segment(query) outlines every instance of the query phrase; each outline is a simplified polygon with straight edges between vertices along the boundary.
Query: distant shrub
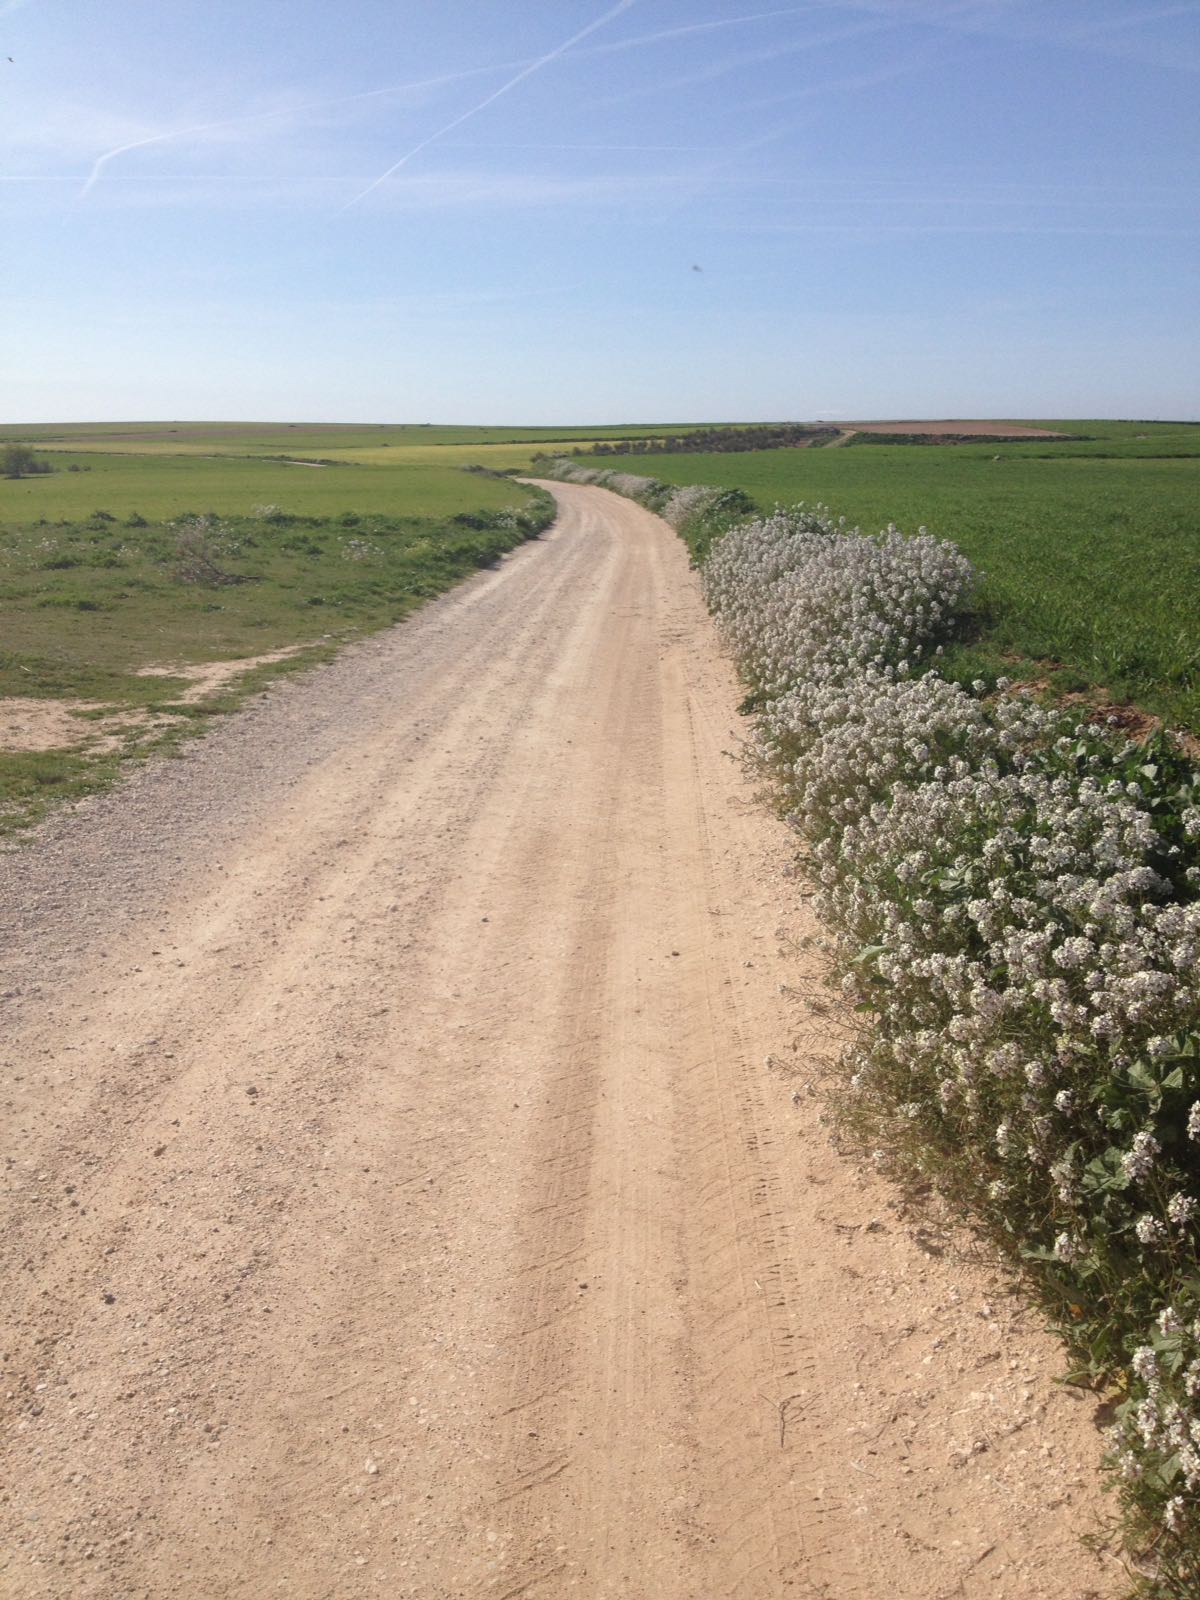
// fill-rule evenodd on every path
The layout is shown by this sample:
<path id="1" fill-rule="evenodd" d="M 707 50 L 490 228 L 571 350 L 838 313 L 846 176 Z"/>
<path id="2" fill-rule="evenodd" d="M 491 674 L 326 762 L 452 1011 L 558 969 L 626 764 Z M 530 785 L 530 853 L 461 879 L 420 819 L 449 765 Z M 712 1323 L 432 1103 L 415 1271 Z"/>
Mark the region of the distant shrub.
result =
<path id="1" fill-rule="evenodd" d="M 30 446 L 18 442 L 6 445 L 0 458 L 0 470 L 6 478 L 19 479 L 30 476 L 49 474 L 53 469 L 51 464 L 37 457 Z"/>
<path id="2" fill-rule="evenodd" d="M 171 524 L 175 537 L 175 558 L 174 575 L 178 581 L 205 586 L 221 586 L 246 582 L 246 576 L 229 572 L 219 563 L 239 550 L 229 528 L 213 516 L 194 517 Z"/>

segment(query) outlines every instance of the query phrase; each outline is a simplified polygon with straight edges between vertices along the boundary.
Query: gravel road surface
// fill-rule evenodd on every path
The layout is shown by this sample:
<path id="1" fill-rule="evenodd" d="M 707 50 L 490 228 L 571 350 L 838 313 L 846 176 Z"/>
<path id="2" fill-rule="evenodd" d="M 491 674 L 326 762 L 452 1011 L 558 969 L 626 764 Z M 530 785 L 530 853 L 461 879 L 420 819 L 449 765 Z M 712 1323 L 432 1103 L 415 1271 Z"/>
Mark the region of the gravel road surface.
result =
<path id="1" fill-rule="evenodd" d="M 356 1599 L 585 1600 L 932 1600 L 950 1596 L 1072 1599 L 1118 1591 L 1116 1566 L 1078 1548 L 1099 1509 L 1094 1401 L 1051 1384 L 1061 1358 L 995 1278 L 901 1208 L 882 1181 L 831 1150 L 810 1085 L 846 1027 L 825 992 L 790 833 L 756 802 L 738 761 L 738 691 L 678 542 L 661 521 L 601 490 L 554 484 L 562 515 L 550 534 L 327 667 L 284 682 L 185 753 L 58 817 L 33 846 L 0 859 L 0 956 L 5 1166 L 0 1594 L 22 1600 Z"/>

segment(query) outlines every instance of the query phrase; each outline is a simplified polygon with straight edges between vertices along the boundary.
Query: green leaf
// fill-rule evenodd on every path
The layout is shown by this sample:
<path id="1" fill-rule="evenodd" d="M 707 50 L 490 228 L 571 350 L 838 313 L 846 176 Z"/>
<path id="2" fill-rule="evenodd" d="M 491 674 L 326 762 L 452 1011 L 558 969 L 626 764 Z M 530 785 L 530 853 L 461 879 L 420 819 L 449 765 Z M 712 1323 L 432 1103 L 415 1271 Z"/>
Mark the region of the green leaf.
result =
<path id="1" fill-rule="evenodd" d="M 862 965 L 877 958 L 889 947 L 879 944 L 864 947 L 852 960 L 852 965 Z"/>
<path id="2" fill-rule="evenodd" d="M 1130 1181 L 1124 1170 L 1123 1161 L 1124 1151 L 1116 1147 L 1112 1147 L 1086 1165 L 1081 1180 L 1081 1189 L 1088 1194 L 1118 1193 L 1128 1189 Z"/>
<path id="3" fill-rule="evenodd" d="M 1131 1083 L 1150 1095 L 1157 1096 L 1159 1089 L 1159 1083 L 1151 1067 L 1143 1061 L 1136 1061 L 1128 1068 L 1128 1076 Z"/>

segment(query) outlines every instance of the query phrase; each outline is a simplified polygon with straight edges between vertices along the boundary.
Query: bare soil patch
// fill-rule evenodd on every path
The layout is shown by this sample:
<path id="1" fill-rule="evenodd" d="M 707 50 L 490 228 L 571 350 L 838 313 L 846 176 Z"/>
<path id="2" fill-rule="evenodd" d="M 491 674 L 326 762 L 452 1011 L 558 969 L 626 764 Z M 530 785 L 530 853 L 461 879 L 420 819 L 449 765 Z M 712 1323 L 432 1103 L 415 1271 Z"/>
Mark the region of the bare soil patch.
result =
<path id="1" fill-rule="evenodd" d="M 111 711 L 96 703 L 80 700 L 13 697 L 0 697 L 0 752 L 29 753 L 59 750 L 86 750 L 95 754 L 110 752 L 120 748 L 128 738 L 149 728 L 165 726 L 177 719 L 136 708 Z"/>
<path id="2" fill-rule="evenodd" d="M 95 754 L 119 749 L 129 737 L 178 722 L 178 717 L 137 707 L 115 708 L 101 703 L 77 699 L 12 696 L 0 696 L 0 751 L 25 753 L 86 748 Z M 305 644 L 238 659 L 194 664 L 155 663 L 138 669 L 138 676 L 187 680 L 189 688 L 172 698 L 175 704 L 197 704 L 206 701 L 255 668 L 293 658 L 312 647 Z"/>
<path id="3" fill-rule="evenodd" d="M 14 752 L 34 752 L 78 746 L 95 737 L 97 731 L 95 723 L 81 720 L 80 714 L 97 709 L 91 703 L 78 700 L 51 700 L 29 697 L 0 697 L 0 750 Z"/>
<path id="4" fill-rule="evenodd" d="M 311 648 L 311 644 L 303 644 L 236 659 L 193 664 L 152 663 L 138 669 L 137 675 L 144 677 L 159 676 L 187 680 L 191 686 L 178 697 L 179 703 L 194 704 L 207 699 L 255 668 L 293 658 Z"/>
<path id="5" fill-rule="evenodd" d="M 986 437 L 1061 439 L 1068 435 L 1034 427 L 1014 425 L 992 420 L 941 419 L 921 421 L 883 421 L 849 422 L 840 425 L 851 432 L 927 435 L 974 435 Z"/>

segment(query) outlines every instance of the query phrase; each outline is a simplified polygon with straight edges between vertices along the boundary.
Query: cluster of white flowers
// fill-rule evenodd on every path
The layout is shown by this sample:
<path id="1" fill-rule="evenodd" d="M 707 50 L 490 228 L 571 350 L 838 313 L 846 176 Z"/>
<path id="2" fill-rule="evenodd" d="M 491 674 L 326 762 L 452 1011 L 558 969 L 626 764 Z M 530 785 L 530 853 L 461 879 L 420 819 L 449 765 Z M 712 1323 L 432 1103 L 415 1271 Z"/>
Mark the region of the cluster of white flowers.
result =
<path id="1" fill-rule="evenodd" d="M 729 519 L 724 514 L 729 508 L 742 513 L 747 503 L 736 491 L 698 484 L 676 487 L 664 483 L 659 480 L 609 468 L 590 467 L 570 458 L 557 458 L 545 469 L 549 475 L 559 480 L 606 488 L 636 501 L 663 518 L 676 530 L 682 532 L 714 524 L 723 529 Z"/>
<path id="2" fill-rule="evenodd" d="M 1135 1349 L 1130 1361 L 1131 1394 L 1118 1411 L 1118 1420 L 1111 1433 L 1116 1468 L 1125 1482 L 1159 1481 L 1169 1495 L 1161 1511 L 1163 1524 L 1175 1534 L 1185 1533 L 1200 1501 L 1200 1415 L 1195 1407 L 1200 1399 L 1200 1319 L 1186 1320 L 1177 1307 L 1168 1304 L 1153 1323 L 1147 1343 Z"/>
<path id="3" fill-rule="evenodd" d="M 641 501 L 663 487 L 656 479 L 607 468 L 588 467 L 570 458 L 556 458 L 545 470 L 548 475 L 560 480 L 607 488 L 626 497 Z"/>
<path id="4" fill-rule="evenodd" d="M 741 490 L 722 490 L 706 483 L 689 483 L 681 488 L 654 478 L 641 477 L 635 472 L 621 472 L 615 467 L 588 467 L 569 456 L 561 456 L 538 470 L 565 483 L 587 483 L 633 499 L 666 520 L 690 547 L 693 558 L 701 558 L 710 542 L 747 514 L 754 504 Z"/>
<path id="5" fill-rule="evenodd" d="M 865 674 L 886 681 L 892 676 L 905 677 L 914 654 L 939 634 L 969 593 L 973 579 L 968 561 L 951 545 L 923 534 L 907 539 L 892 528 L 873 538 L 834 522 L 824 510 L 798 508 L 732 529 L 714 548 L 705 567 L 706 594 L 741 656 L 744 668 L 767 698 L 855 684 Z M 802 698 L 796 709 L 803 723 L 807 709 Z"/>
<path id="6" fill-rule="evenodd" d="M 819 509 L 797 508 L 732 529 L 714 546 L 703 571 L 708 599 L 736 650 L 758 706 L 757 753 L 811 849 L 819 912 L 835 932 L 843 993 L 871 1020 L 845 1058 L 846 1112 L 858 1133 L 930 1173 L 955 1168 L 954 1187 L 1069 1286 L 1063 1296 L 1111 1303 L 1109 1345 L 1143 1337 L 1146 1317 L 1173 1298 L 1178 1322 L 1196 1317 L 1200 1142 L 1200 820 L 1144 754 L 1114 734 L 1007 692 L 952 684 L 927 668 L 972 589 L 972 570 L 958 550 L 928 537 L 864 536 Z M 1141 1351 L 1129 1374 L 1142 1408 L 1120 1437 L 1120 1467 L 1126 1479 L 1165 1484 L 1158 1513 L 1178 1533 L 1200 1521 L 1200 1342 L 1193 1358 L 1154 1366 Z"/>
<path id="7" fill-rule="evenodd" d="M 360 561 L 383 556 L 384 552 L 380 546 L 363 537 L 351 537 L 340 540 L 342 560 Z"/>
<path id="8" fill-rule="evenodd" d="M 232 527 L 214 512 L 201 515 L 192 514 L 167 522 L 166 527 L 178 539 L 181 550 L 185 547 L 214 553 L 227 557 L 240 554 L 244 543 Z"/>
<path id="9" fill-rule="evenodd" d="M 682 529 L 695 522 L 704 521 L 720 511 L 728 496 L 728 491 L 706 485 L 690 485 L 674 489 L 659 508 L 659 513 L 673 528 Z"/>

